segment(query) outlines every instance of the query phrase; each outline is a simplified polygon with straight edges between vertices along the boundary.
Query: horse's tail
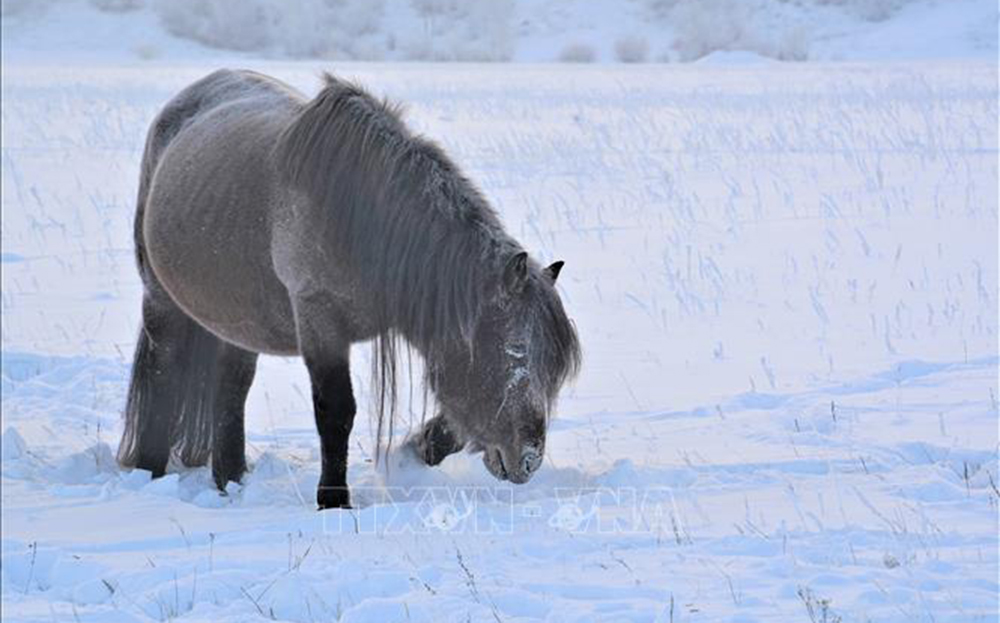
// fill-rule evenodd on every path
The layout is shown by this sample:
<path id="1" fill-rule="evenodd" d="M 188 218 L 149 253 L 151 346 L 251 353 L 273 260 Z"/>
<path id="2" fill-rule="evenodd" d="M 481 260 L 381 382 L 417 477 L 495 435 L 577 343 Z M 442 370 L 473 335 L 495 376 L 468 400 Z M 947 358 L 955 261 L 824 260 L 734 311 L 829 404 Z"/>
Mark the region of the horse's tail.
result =
<path id="1" fill-rule="evenodd" d="M 133 358 L 130 381 L 124 414 L 124 430 L 117 452 L 117 460 L 122 467 L 129 468 L 139 467 L 149 470 L 160 476 L 165 470 L 170 451 L 169 434 L 169 422 L 154 422 L 152 418 L 142 415 L 149 410 L 142 405 L 150 394 L 151 376 L 155 374 L 152 368 L 152 354 L 151 343 L 144 326 L 140 328 L 139 337 Z M 154 450 L 147 441 L 144 448 L 140 451 L 140 440 L 146 441 L 151 433 L 158 432 L 161 441 Z M 161 458 L 163 465 L 157 469 L 152 463 L 159 463 Z"/>
<path id="2" fill-rule="evenodd" d="M 147 469 L 157 476 L 164 474 L 172 453 L 188 466 L 204 465 L 212 451 L 213 415 L 220 390 L 222 359 L 227 345 L 195 322 L 176 306 L 157 279 L 149 265 L 143 233 L 143 225 L 150 184 L 163 151 L 184 125 L 198 110 L 198 104 L 182 94 L 165 107 L 153 123 L 148 134 L 141 168 L 134 226 L 134 241 L 137 266 L 144 285 L 143 321 L 135 351 L 124 417 L 124 432 L 116 456 L 121 466 Z"/>
<path id="3" fill-rule="evenodd" d="M 118 461 L 124 467 L 136 467 L 149 470 L 156 476 L 164 474 L 172 455 L 187 467 L 204 466 L 212 454 L 216 412 L 224 407 L 232 392 L 226 384 L 229 368 L 226 355 L 230 347 L 189 318 L 179 309 L 164 306 L 147 295 L 144 305 L 144 319 L 136 348 L 124 415 L 125 428 L 118 450 Z"/>

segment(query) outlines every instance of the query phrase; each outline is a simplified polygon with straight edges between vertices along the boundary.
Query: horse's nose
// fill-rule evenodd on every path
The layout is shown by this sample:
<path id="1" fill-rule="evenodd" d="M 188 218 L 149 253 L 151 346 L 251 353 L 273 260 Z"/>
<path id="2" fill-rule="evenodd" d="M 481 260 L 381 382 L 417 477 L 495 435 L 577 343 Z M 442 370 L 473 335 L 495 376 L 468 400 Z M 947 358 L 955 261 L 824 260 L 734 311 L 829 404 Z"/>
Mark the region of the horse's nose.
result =
<path id="1" fill-rule="evenodd" d="M 522 450 L 520 462 L 520 467 L 521 471 L 526 477 L 530 477 L 541 465 L 543 460 L 543 455 L 540 449 L 533 446 L 525 446 Z"/>
<path id="2" fill-rule="evenodd" d="M 519 453 L 509 448 L 505 450 L 487 451 L 484 455 L 484 461 L 488 469 L 496 478 L 509 481 L 514 484 L 522 484 L 528 482 L 541 465 L 543 461 L 543 447 L 524 445 Z"/>

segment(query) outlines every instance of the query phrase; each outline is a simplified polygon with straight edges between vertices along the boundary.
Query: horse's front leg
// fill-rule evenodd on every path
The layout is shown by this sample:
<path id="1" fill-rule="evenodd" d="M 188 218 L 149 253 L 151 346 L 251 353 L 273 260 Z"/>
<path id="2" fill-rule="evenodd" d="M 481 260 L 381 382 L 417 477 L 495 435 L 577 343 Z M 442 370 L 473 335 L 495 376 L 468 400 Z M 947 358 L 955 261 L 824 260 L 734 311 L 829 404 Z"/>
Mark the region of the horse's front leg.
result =
<path id="1" fill-rule="evenodd" d="M 350 497 L 347 482 L 347 471 L 349 438 L 356 412 L 356 405 L 351 385 L 348 361 L 344 358 L 325 361 L 306 361 L 311 379 L 313 404 L 316 424 L 320 439 L 322 464 L 317 496 L 317 502 L 320 509 L 350 507 Z"/>
<path id="2" fill-rule="evenodd" d="M 347 482 L 347 472 L 349 439 L 356 411 L 356 405 L 351 385 L 349 361 L 350 343 L 338 322 L 336 308 L 324 294 L 297 298 L 294 305 L 300 353 L 304 359 L 310 376 L 315 420 L 321 446 L 321 475 L 317 492 L 317 502 L 320 509 L 350 507 L 350 497 Z"/>
<path id="3" fill-rule="evenodd" d="M 410 448 L 423 463 L 432 466 L 437 465 L 449 455 L 459 451 L 465 446 L 465 442 L 443 414 L 440 414 L 425 423 L 421 429 L 406 442 L 406 446 Z"/>

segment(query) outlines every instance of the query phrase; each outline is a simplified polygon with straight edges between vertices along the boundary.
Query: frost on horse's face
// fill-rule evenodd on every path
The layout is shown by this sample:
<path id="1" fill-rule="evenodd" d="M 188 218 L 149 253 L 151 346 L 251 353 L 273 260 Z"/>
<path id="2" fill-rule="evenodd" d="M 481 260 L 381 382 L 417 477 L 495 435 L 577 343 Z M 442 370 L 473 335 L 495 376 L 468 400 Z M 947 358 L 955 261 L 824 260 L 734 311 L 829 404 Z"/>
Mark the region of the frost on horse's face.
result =
<path id="1" fill-rule="evenodd" d="M 527 482 L 542 463 L 548 418 L 560 386 L 578 365 L 575 338 L 554 286 L 562 262 L 543 269 L 531 265 L 525 253 L 518 253 L 509 261 L 494 296 L 482 311 L 470 344 L 452 344 L 433 374 L 435 393 L 444 413 L 470 444 L 470 449 L 483 451 L 485 467 L 497 478 L 517 483 Z"/>

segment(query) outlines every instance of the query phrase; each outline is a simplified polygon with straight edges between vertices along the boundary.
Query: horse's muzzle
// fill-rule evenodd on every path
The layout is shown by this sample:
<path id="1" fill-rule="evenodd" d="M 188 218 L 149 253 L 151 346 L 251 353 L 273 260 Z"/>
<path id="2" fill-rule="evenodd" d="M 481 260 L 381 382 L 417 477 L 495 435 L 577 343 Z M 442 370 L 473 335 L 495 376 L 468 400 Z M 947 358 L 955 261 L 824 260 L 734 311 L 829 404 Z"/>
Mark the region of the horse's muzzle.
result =
<path id="1" fill-rule="evenodd" d="M 520 455 L 515 458 L 508 459 L 506 454 L 499 447 L 487 448 L 484 453 L 484 464 L 490 473 L 499 480 L 506 480 L 516 484 L 522 484 L 528 482 L 541 465 L 543 461 L 543 454 L 542 450 L 533 446 L 524 446 L 521 450 Z"/>

